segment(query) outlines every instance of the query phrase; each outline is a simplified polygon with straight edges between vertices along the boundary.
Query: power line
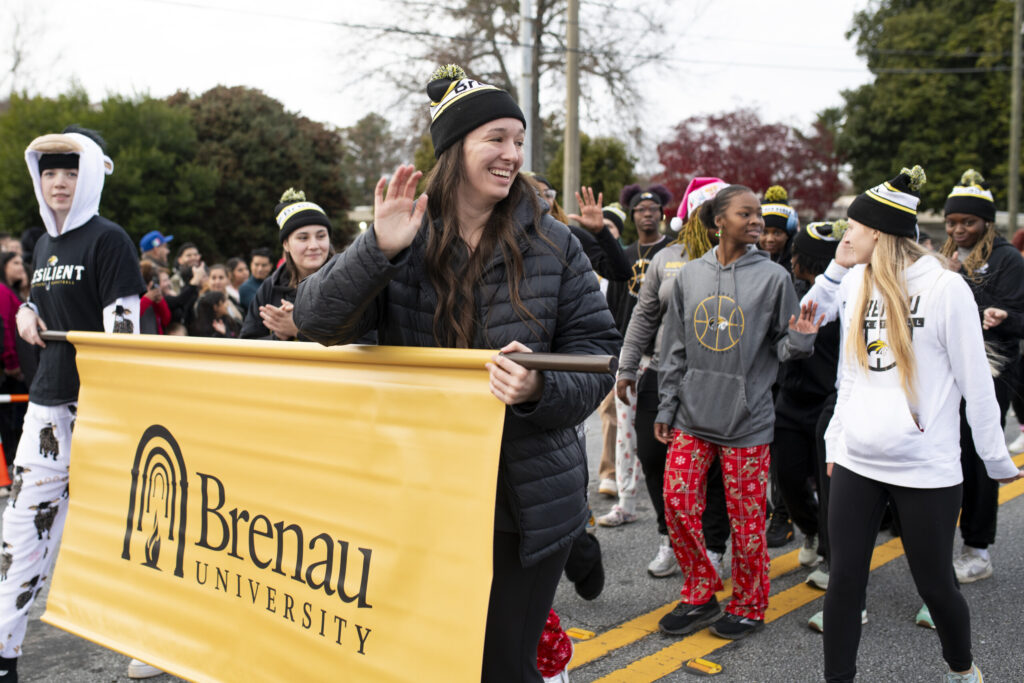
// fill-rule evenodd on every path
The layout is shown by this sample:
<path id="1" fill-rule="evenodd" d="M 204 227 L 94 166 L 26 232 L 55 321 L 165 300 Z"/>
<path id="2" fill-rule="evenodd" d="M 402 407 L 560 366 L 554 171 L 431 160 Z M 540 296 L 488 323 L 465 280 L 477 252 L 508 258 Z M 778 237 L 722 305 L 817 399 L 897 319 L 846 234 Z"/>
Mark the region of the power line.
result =
<path id="1" fill-rule="evenodd" d="M 659 61 L 693 65 L 768 69 L 788 71 L 840 72 L 859 73 L 869 69 L 872 73 L 912 75 L 917 74 L 976 74 L 1011 71 L 1011 67 L 1006 65 L 996 65 L 989 67 L 927 67 L 881 68 L 823 66 L 811 64 L 769 64 L 757 62 L 740 62 L 674 57 L 656 54 L 640 57 L 641 61 L 650 62 Z M 474 43 L 479 42 L 480 38 L 445 34 L 432 31 L 406 29 L 394 26 L 322 19 L 298 15 L 292 15 L 249 9 L 228 9 L 185 0 L 142 0 L 151 3 L 207 11 L 222 12 L 273 19 L 375 32 L 391 33 L 414 37 L 441 39 L 455 42 Z M 591 56 L 603 56 L 604 51 L 581 48 L 573 49 L 565 47 L 553 48 L 542 46 L 541 53 L 546 54 L 564 54 L 570 52 Z M 496 39 L 489 41 L 500 47 L 519 48 L 519 44 L 509 40 Z M 963 57 L 969 55 L 949 53 L 950 55 Z M 991 53 L 976 53 L 980 56 Z"/>

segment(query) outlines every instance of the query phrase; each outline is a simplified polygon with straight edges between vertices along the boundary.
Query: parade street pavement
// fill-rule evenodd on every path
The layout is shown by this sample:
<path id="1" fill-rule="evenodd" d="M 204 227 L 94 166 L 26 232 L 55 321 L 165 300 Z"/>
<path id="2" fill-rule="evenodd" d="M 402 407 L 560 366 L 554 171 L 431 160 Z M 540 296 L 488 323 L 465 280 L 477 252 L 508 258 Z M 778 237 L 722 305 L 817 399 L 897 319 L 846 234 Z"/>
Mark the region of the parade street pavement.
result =
<path id="1" fill-rule="evenodd" d="M 701 656 L 725 667 L 714 679 L 722 683 L 787 683 L 823 680 L 821 636 L 807 628 L 807 619 L 822 608 L 823 593 L 802 583 L 809 571 L 799 566 L 795 557 L 802 541 L 800 534 L 785 547 L 771 550 L 771 595 L 766 628 L 744 640 L 733 642 L 713 637 L 706 629 L 684 639 L 658 633 L 657 620 L 678 601 L 680 575 L 656 580 L 648 575 L 645 568 L 657 549 L 658 539 L 653 513 L 643 486 L 638 522 L 616 528 L 598 528 L 607 579 L 603 594 L 591 603 L 580 599 L 567 579 L 561 582 L 554 605 L 565 628 L 579 631 L 569 677 L 572 682 L 607 681 L 627 683 L 658 680 L 686 682 L 698 679 L 682 667 L 685 660 Z M 915 625 L 914 616 L 922 603 L 913 585 L 899 540 L 883 530 L 879 535 L 867 597 L 869 623 L 864 626 L 858 661 L 859 680 L 907 683 L 942 681 L 945 668 L 935 632 Z M 962 587 L 971 609 L 974 654 L 989 683 L 1024 682 L 1024 637 L 1021 633 L 1024 581 L 1024 484 L 1024 480 L 1002 488 L 997 544 L 992 548 L 995 572 L 991 578 Z M 126 681 L 128 658 L 40 622 L 44 600 L 38 600 L 33 610 L 19 672 L 22 682 Z M 591 477 L 591 501 L 596 515 L 606 512 L 614 501 L 597 493 L 596 472 L 600 451 L 600 422 L 595 415 L 587 422 Z M 166 674 L 150 680 L 161 683 L 179 680 Z M 1012 439 L 1018 433 L 1013 419 L 1006 432 Z M 340 680 L 333 672 L 325 672 L 323 681 Z M 719 598 L 728 596 L 729 584 Z"/>

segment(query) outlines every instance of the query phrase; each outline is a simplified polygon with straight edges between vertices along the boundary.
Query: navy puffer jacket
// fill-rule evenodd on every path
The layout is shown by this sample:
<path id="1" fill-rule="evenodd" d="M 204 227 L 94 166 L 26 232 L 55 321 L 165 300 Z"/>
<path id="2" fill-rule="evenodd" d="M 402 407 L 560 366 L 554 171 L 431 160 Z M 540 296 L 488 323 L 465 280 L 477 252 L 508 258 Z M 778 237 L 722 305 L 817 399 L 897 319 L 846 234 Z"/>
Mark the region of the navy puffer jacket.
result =
<path id="1" fill-rule="evenodd" d="M 499 500 L 507 500 L 507 511 L 520 535 L 520 559 L 526 567 L 569 545 L 583 527 L 588 516 L 586 499 L 587 465 L 584 447 L 575 431 L 613 386 L 612 375 L 544 372 L 544 390 L 539 402 L 506 408 L 499 472 Z M 566 226 L 545 215 L 534 225 L 530 205 L 524 202 L 515 212 L 521 229 L 517 239 L 523 255 L 524 277 L 519 288 L 522 302 L 541 325 L 523 323 L 510 302 L 505 264 L 499 249 L 486 268 L 476 295 L 478 320 L 485 321 L 475 335 L 473 348 L 497 349 L 516 339 L 536 352 L 618 355 L 622 342 L 585 254 Z M 299 285 L 293 317 L 303 336 L 325 345 L 347 344 L 376 329 L 380 344 L 427 347 L 438 346 L 433 335 L 433 316 L 439 300 L 425 269 L 426 229 L 422 229 L 409 247 L 390 261 L 379 251 L 372 226 L 344 251 Z"/>

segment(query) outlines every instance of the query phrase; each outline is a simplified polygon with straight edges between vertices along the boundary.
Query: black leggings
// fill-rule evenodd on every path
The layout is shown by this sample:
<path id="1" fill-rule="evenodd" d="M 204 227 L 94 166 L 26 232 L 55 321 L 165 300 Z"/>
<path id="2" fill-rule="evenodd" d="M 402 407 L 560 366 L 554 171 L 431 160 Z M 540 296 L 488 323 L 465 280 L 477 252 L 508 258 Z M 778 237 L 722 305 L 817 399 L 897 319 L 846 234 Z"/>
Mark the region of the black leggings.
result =
<path id="1" fill-rule="evenodd" d="M 961 500 L 961 485 L 935 489 L 917 489 L 897 486 L 862 477 L 836 464 L 832 475 L 829 520 L 831 561 L 829 582 L 824 604 L 824 647 L 825 679 L 830 683 L 853 681 L 856 671 L 856 658 L 861 632 L 861 612 L 875 539 L 887 500 L 891 500 L 899 515 L 905 552 L 916 587 L 932 615 L 942 647 L 942 656 L 953 671 L 967 671 L 972 664 L 969 608 L 957 585 L 952 564 L 952 548 Z"/>
<path id="2" fill-rule="evenodd" d="M 637 456 L 642 468 L 648 493 L 655 511 L 659 533 L 663 535 L 669 534 L 665 520 L 664 491 L 664 476 L 668 445 L 657 440 L 654 436 L 654 425 L 659 406 L 658 373 L 654 370 L 647 370 L 640 376 L 637 388 L 637 409 L 635 423 L 637 442 Z M 709 468 L 707 482 L 707 502 L 702 519 L 706 548 L 724 555 L 730 532 L 724 487 L 719 459 L 715 458 Z"/>
<path id="3" fill-rule="evenodd" d="M 837 397 L 837 393 L 833 391 L 824 401 L 822 412 L 819 416 L 815 432 L 817 464 L 818 500 L 818 554 L 828 561 L 830 557 L 828 535 L 828 517 L 829 497 L 831 481 L 827 474 L 826 449 L 824 434 L 833 415 Z"/>
<path id="4" fill-rule="evenodd" d="M 648 370 L 642 373 L 638 382 L 636 399 L 637 405 L 635 424 L 637 447 L 637 457 L 640 462 L 645 478 L 645 482 L 656 516 L 658 530 L 663 536 L 668 534 L 665 518 L 664 491 L 663 483 L 668 445 L 657 440 L 654 435 L 654 425 L 659 405 L 657 371 Z"/>
<path id="5" fill-rule="evenodd" d="M 512 681 L 543 681 L 537 667 L 537 648 L 570 548 L 565 548 L 529 567 L 523 567 L 519 557 L 519 534 L 495 531 L 493 550 L 493 575 L 487 616 L 481 681 L 485 683 Z"/>

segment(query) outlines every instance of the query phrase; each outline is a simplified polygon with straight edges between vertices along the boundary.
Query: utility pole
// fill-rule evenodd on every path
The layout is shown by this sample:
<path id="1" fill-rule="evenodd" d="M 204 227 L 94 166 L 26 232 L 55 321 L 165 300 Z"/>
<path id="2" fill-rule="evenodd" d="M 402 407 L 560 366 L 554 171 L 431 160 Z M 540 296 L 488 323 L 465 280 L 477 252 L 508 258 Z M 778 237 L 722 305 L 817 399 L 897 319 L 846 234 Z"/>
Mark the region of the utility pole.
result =
<path id="1" fill-rule="evenodd" d="M 1024 0 L 1015 0 L 1014 25 L 1012 40 L 1011 120 L 1008 196 L 1008 236 L 1012 236 L 1017 229 L 1017 217 L 1019 201 L 1020 159 L 1021 147 L 1021 33 L 1024 27 Z"/>
<path id="2" fill-rule="evenodd" d="M 564 141 L 563 206 L 567 213 L 578 213 L 579 208 L 576 204 L 574 192 L 580 188 L 580 154 L 579 127 L 579 0 L 567 0 L 567 36 L 566 85 L 566 120 Z"/>
<path id="3" fill-rule="evenodd" d="M 532 135 L 541 135 L 540 127 L 535 127 L 533 117 L 533 28 L 532 5 L 531 0 L 520 0 L 520 27 L 519 38 L 522 61 L 522 68 L 519 85 L 519 103 L 528 123 L 527 129 L 528 137 Z M 525 144 L 524 149 L 524 159 L 523 168 L 534 172 L 533 161 L 532 144 Z"/>

